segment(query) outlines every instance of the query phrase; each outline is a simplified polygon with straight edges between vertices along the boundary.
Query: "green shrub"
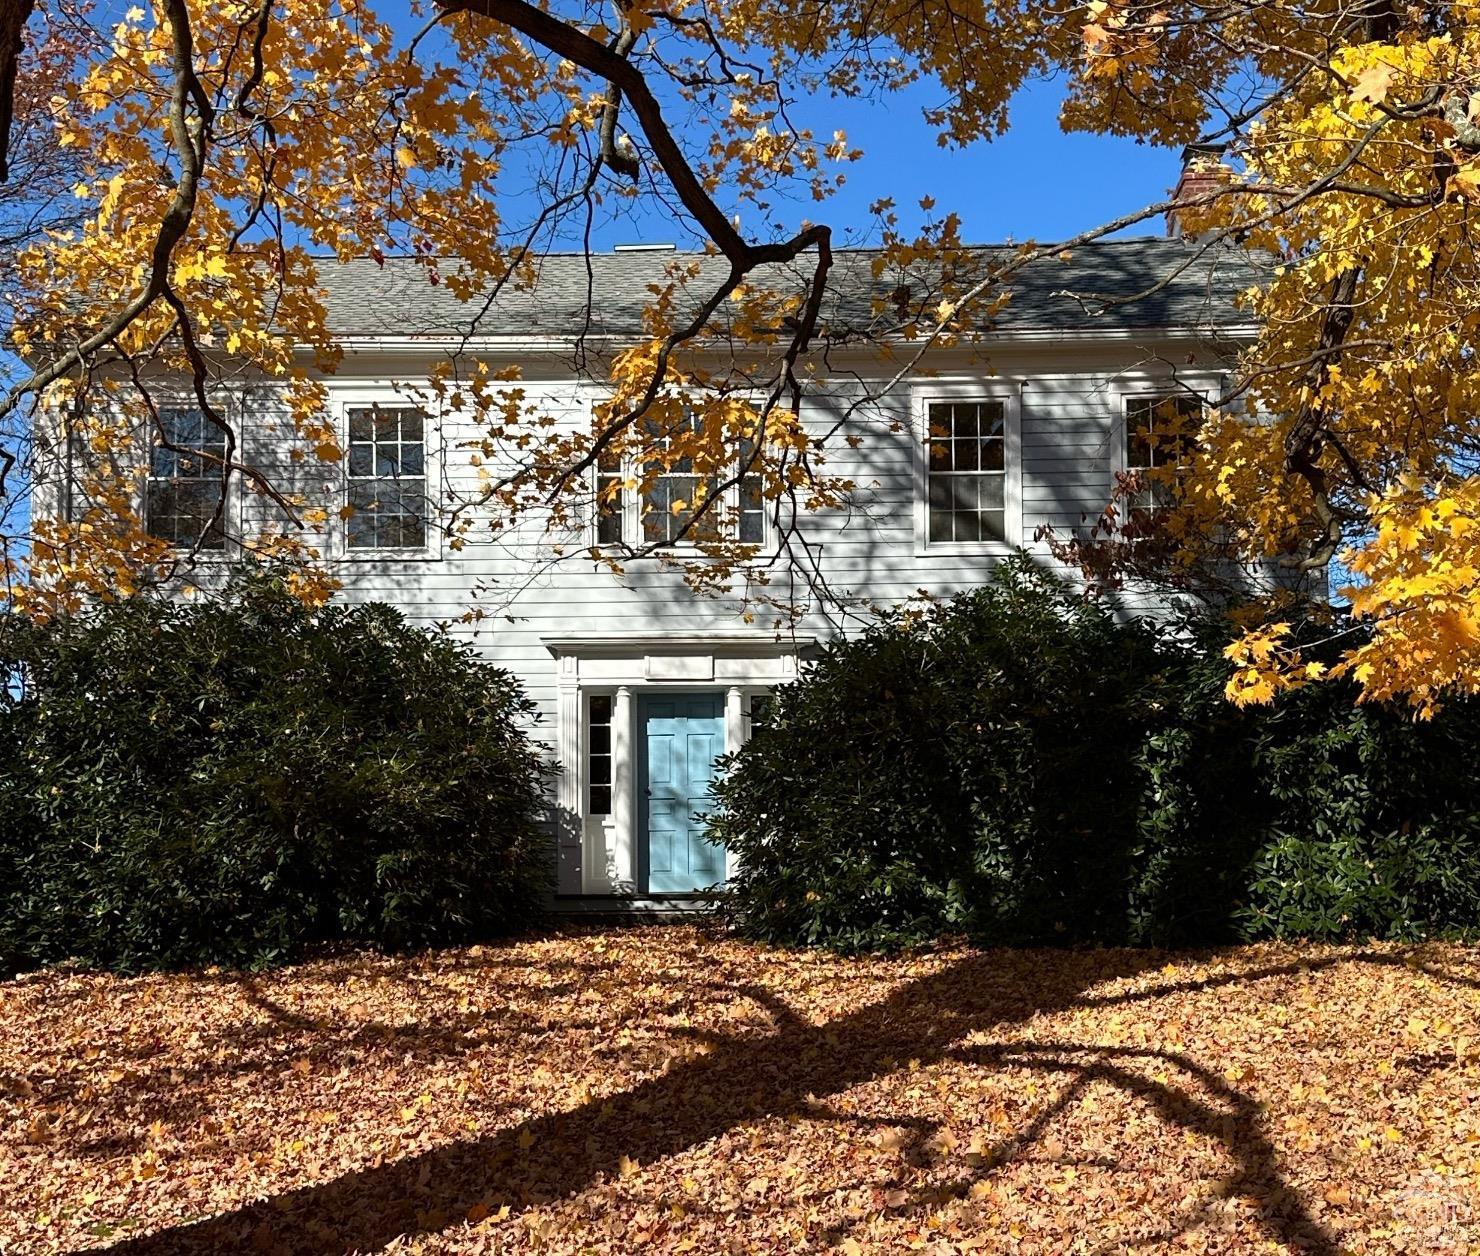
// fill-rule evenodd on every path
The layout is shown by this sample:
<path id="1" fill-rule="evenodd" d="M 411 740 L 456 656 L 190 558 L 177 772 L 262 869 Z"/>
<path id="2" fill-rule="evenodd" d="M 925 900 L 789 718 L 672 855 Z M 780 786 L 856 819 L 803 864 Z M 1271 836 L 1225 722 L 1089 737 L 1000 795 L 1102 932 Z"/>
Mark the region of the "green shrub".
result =
<path id="1" fill-rule="evenodd" d="M 1480 923 L 1480 703 L 1456 700 L 1431 721 L 1416 722 L 1400 711 L 1356 704 L 1353 686 L 1323 685 L 1296 692 L 1258 720 L 1255 741 L 1259 787 L 1270 795 L 1271 812 L 1251 874 L 1241 920 L 1244 936 L 1293 936 L 1329 939 L 1357 935 L 1409 940 L 1435 935 L 1469 934 Z"/>
<path id="2" fill-rule="evenodd" d="M 384 604 L 307 609 L 268 572 L 235 581 L 224 595 L 185 603 L 135 599 L 41 626 L 10 623 L 4 638 L 9 673 L 25 677 L 0 704 L 0 747 L 9 768 L 0 779 L 0 965 L 12 968 L 70 959 L 121 970 L 214 963 L 255 966 L 290 960 L 311 944 L 339 940 L 396 948 L 453 942 L 517 929 L 539 908 L 552 861 L 540 822 L 545 771 L 523 728 L 533 709 L 510 677 L 451 640 L 420 631 Z"/>
<path id="3" fill-rule="evenodd" d="M 1012 942 L 1061 938 L 1121 940 L 1133 931 L 1131 900 L 1137 892 L 1145 745 L 1168 721 L 1182 660 L 1148 624 L 1118 624 L 1103 608 L 1067 593 L 1024 560 L 1003 565 L 988 586 L 916 612 L 893 614 L 859 636 L 827 646 L 801 681 L 776 693 L 769 721 L 730 763 L 717 789 L 713 832 L 740 857 L 730 905 L 745 931 L 758 938 L 854 951 L 909 945 L 952 930 Z M 1170 865 L 1163 876 L 1181 885 L 1188 880 Z"/>
<path id="4" fill-rule="evenodd" d="M 1353 690 L 1334 684 L 1297 692 L 1273 711 L 1240 712 L 1223 698 L 1226 665 L 1209 626 L 1119 621 L 1020 558 L 1001 566 L 987 587 L 913 613 L 894 613 L 856 638 L 832 643 L 798 682 L 776 693 L 768 722 L 728 764 L 717 790 L 712 832 L 740 857 L 728 909 L 743 931 L 760 940 L 855 951 L 897 948 L 960 931 L 993 942 L 1211 943 L 1242 937 L 1450 931 L 1480 924 L 1479 799 L 1473 771 L 1480 731 L 1472 703 L 1417 725 L 1400 712 L 1355 707 Z"/>

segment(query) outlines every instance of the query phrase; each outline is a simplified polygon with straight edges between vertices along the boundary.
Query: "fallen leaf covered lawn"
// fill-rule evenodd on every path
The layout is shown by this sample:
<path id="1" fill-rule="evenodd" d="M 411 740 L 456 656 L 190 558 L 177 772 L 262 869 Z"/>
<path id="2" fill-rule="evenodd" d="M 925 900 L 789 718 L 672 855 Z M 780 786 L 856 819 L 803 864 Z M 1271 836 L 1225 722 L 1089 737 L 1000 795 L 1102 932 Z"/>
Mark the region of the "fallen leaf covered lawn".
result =
<path id="1" fill-rule="evenodd" d="M 589 933 L 398 959 L 354 955 L 260 976 L 218 973 L 128 979 L 57 973 L 0 983 L 0 1251 L 118 1250 L 149 1254 L 254 1251 L 846 1252 L 1469 1251 L 1480 1249 L 1479 951 L 1456 946 L 1254 947 L 1202 954 L 952 950 L 899 960 L 858 960 L 770 951 L 672 926 Z"/>

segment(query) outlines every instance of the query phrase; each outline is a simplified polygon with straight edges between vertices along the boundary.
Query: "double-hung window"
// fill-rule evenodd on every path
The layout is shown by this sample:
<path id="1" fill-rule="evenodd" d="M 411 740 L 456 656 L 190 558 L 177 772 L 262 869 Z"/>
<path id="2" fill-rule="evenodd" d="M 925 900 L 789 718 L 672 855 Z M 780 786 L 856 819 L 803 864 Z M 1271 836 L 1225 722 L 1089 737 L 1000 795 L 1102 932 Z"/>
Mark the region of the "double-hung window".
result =
<path id="1" fill-rule="evenodd" d="M 417 408 L 372 406 L 351 408 L 348 413 L 347 512 L 346 543 L 349 550 L 424 550 L 427 544 L 428 510 L 426 456 L 426 421 L 423 412 Z"/>
<path id="2" fill-rule="evenodd" d="M 1007 540 L 1008 489 L 1007 406 L 1003 398 L 965 400 L 929 401 L 926 408 L 926 543 L 967 543 L 1000 542 Z"/>
<path id="3" fill-rule="evenodd" d="M 197 407 L 171 406 L 158 409 L 158 429 L 154 435 L 144 506 L 146 527 L 150 534 L 178 549 L 224 550 L 225 536 L 221 521 L 224 510 L 226 434 Z"/>
<path id="4" fill-rule="evenodd" d="M 747 437 L 741 442 L 733 468 L 725 473 L 700 474 L 692 457 L 681 457 L 658 466 L 645 499 L 621 486 L 627 477 L 620 457 L 604 453 L 598 460 L 596 471 L 597 502 L 595 536 L 598 545 L 626 544 L 663 547 L 698 544 L 730 539 L 750 546 L 764 543 L 766 511 L 761 476 L 755 463 L 755 443 Z M 693 432 L 702 417 L 689 412 L 669 428 L 654 420 L 649 425 L 649 443 L 658 450 Z M 630 478 L 643 478 L 640 468 Z"/>
<path id="5" fill-rule="evenodd" d="M 710 501 L 719 486 L 715 477 L 697 475 L 693 458 L 683 457 L 661 465 L 641 511 L 641 539 L 644 544 L 673 544 L 719 540 L 721 500 Z M 671 429 L 662 431 L 655 422 L 652 432 L 653 445 L 666 448 L 696 431 L 702 422 L 702 416 L 686 413 Z M 698 517 L 698 510 L 708 502 L 708 508 L 703 518 Z"/>
<path id="6" fill-rule="evenodd" d="M 1126 500 L 1128 521 L 1133 532 L 1150 532 L 1164 519 L 1164 513 L 1176 506 L 1178 498 L 1177 468 L 1185 466 L 1191 454 L 1203 416 L 1204 400 L 1198 393 L 1186 393 L 1133 396 L 1125 399 L 1126 456 L 1125 471 L 1135 482 Z"/>

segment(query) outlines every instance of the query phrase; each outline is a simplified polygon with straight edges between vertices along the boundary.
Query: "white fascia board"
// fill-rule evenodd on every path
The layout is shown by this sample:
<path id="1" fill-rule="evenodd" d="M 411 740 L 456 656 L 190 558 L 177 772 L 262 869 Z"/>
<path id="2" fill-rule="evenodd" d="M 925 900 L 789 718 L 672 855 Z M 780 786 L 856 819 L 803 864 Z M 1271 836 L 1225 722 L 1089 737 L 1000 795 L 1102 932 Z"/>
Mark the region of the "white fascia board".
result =
<path id="1" fill-rule="evenodd" d="M 336 339 L 345 352 L 440 357 L 452 354 L 569 354 L 580 344 L 619 349 L 640 343 L 637 337 L 593 334 L 579 339 L 575 337 L 447 336 L 343 336 Z M 980 340 L 961 342 L 947 348 L 928 346 L 926 352 L 979 350 L 994 344 L 1111 344 L 1221 340 L 1229 342 L 1250 342 L 1259 335 L 1258 323 L 1216 326 L 1188 326 L 1133 328 L 1037 329 L 1009 329 L 985 333 Z M 842 343 L 831 346 L 833 353 L 854 351 L 866 355 L 870 342 L 861 340 L 856 343 Z M 907 348 L 922 342 L 886 335 L 876 342 Z M 299 347 L 297 352 L 305 356 L 312 352 L 308 347 Z"/>

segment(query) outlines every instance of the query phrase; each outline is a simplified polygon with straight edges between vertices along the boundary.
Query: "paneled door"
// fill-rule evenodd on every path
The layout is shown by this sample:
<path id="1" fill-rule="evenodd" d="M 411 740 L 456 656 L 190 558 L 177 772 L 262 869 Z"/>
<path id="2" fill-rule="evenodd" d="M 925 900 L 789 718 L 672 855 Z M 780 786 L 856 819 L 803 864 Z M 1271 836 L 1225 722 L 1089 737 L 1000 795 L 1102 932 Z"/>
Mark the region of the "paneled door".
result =
<path id="1" fill-rule="evenodd" d="M 682 893 L 714 887 L 725 879 L 725 851 L 705 838 L 705 827 L 694 815 L 710 809 L 714 766 L 725 745 L 723 694 L 644 695 L 640 698 L 638 712 L 643 745 L 639 756 L 639 884 L 649 893 Z"/>

